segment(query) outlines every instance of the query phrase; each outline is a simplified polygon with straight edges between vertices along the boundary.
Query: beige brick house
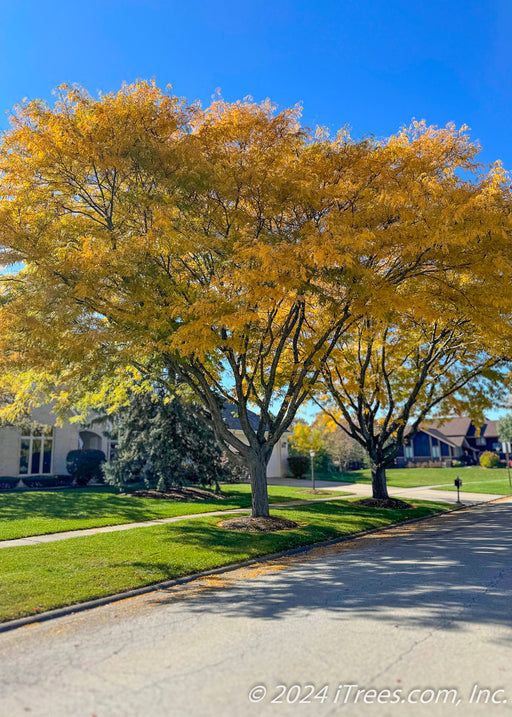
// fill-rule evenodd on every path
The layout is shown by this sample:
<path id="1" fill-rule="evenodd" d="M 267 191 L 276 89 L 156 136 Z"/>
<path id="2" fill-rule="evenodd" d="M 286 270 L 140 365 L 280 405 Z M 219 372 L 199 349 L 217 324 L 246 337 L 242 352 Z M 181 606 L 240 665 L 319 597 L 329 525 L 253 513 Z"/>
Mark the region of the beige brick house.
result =
<path id="1" fill-rule="evenodd" d="M 39 424 L 39 428 L 26 428 L 0 427 L 0 477 L 20 477 L 34 475 L 67 475 L 66 456 L 72 450 L 82 448 L 102 450 L 107 458 L 111 457 L 115 444 L 103 434 L 106 426 L 97 425 L 90 427 L 76 423 L 68 422 L 60 426 L 56 425 L 56 418 L 49 405 L 34 409 L 32 416 L 33 422 Z M 267 470 L 268 477 L 278 477 L 287 475 L 288 437 L 286 434 L 274 448 Z M 238 420 L 232 411 L 227 411 L 225 419 L 230 429 L 239 437 L 243 437 Z"/>

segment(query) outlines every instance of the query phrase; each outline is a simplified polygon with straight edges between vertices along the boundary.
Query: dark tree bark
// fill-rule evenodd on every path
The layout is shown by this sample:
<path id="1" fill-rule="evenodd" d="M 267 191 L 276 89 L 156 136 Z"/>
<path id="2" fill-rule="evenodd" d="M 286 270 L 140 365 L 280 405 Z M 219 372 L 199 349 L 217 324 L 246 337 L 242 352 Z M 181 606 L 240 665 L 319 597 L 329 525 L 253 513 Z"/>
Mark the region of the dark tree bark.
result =
<path id="1" fill-rule="evenodd" d="M 264 448 L 260 451 L 249 450 L 247 457 L 247 461 L 249 469 L 251 485 L 252 505 L 252 517 L 256 518 L 261 517 L 269 517 L 269 507 L 267 485 L 267 468 L 271 453 Z"/>
<path id="2" fill-rule="evenodd" d="M 372 496 L 376 499 L 389 499 L 387 488 L 386 477 L 386 465 L 380 464 L 374 464 L 373 461 L 371 465 L 372 485 Z"/>

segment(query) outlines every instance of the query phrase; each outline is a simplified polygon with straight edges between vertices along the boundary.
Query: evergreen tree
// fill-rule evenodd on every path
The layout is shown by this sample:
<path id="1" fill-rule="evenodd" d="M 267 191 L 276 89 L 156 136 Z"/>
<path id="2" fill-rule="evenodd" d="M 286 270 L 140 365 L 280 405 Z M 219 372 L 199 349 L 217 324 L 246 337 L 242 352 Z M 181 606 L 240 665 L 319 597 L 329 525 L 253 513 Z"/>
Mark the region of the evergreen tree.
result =
<path id="1" fill-rule="evenodd" d="M 115 434 L 118 440 L 115 457 L 104 468 L 106 482 L 115 485 L 122 485 L 144 481 L 146 486 L 163 490 L 168 490 L 190 484 L 205 486 L 212 485 L 219 491 L 218 481 L 229 479 L 230 468 L 212 431 L 204 421 L 199 408 L 193 404 L 184 404 L 177 397 L 167 401 L 160 394 L 133 393 L 128 408 L 116 419 Z"/>

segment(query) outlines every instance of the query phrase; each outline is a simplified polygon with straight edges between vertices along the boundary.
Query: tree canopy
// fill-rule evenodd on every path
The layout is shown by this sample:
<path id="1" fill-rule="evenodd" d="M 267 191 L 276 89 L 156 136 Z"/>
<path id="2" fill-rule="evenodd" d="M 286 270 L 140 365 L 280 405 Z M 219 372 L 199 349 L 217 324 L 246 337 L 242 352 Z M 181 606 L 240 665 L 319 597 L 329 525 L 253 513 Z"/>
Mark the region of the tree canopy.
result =
<path id="1" fill-rule="evenodd" d="M 435 411 L 444 416 L 470 412 L 476 420 L 483 420 L 483 412 L 494 405 L 510 381 L 510 363 L 505 354 L 497 351 L 504 344 L 502 335 L 495 344 L 479 327 L 463 316 L 450 316 L 450 308 L 445 306 L 444 317 L 440 306 L 439 319 L 428 321 L 405 310 L 385 321 L 365 317 L 354 324 L 352 331 L 335 349 L 323 370 L 323 385 L 332 402 L 330 408 L 323 404 L 326 418 L 360 444 L 368 454 L 372 473 L 373 497 L 387 499 L 385 470 L 393 464 L 402 446 L 416 434 L 425 420 Z"/>
<path id="2" fill-rule="evenodd" d="M 498 436 L 501 443 L 512 443 L 512 414 L 510 412 L 498 420 Z"/>
<path id="3" fill-rule="evenodd" d="M 96 98 L 77 87 L 60 87 L 53 107 L 41 101 L 26 102 L 15 110 L 0 149 L 0 256 L 2 263 L 24 262 L 22 271 L 3 278 L 0 291 L 0 351 L 4 371 L 29 388 L 18 392 L 16 406 L 23 406 L 23 397 L 50 390 L 58 408 L 79 400 L 81 395 L 115 403 L 126 399 L 122 386 L 128 375 L 155 375 L 169 393 L 186 384 L 207 410 L 217 436 L 235 461 L 244 461 L 251 473 L 254 516 L 267 516 L 266 468 L 271 452 L 330 360 L 363 315 L 384 321 L 389 312 L 414 309 L 433 321 L 440 310 L 440 300 L 467 307 L 510 268 L 507 179 L 499 165 L 478 179 L 467 179 L 468 172 L 477 171 L 477 147 L 471 143 L 464 128 L 433 128 L 418 122 L 389 138 L 353 140 L 344 130 L 335 136 L 301 127 L 299 107 L 280 110 L 270 103 L 214 101 L 206 110 L 144 81 Z M 489 325 L 497 329 L 504 315 L 510 317 L 509 293 L 503 298 L 498 284 L 489 294 Z M 244 437 L 235 436 L 221 418 L 224 401 L 235 403 Z M 249 406 L 260 415 L 258 427 L 250 423 Z"/>

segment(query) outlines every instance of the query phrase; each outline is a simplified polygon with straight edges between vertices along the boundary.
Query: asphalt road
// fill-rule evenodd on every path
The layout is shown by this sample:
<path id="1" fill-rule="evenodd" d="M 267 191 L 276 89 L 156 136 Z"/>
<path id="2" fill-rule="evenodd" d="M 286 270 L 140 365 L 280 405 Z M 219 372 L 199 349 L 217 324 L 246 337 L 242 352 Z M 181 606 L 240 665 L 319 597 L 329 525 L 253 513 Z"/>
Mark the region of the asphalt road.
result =
<path id="1" fill-rule="evenodd" d="M 0 635 L 0 716 L 5 717 L 24 715 L 56 717 L 196 716 L 295 715 L 512 715 L 512 500 L 507 500 L 363 538 L 335 548 L 314 550 L 306 557 L 281 560 L 262 567 L 242 570 L 20 629 Z M 263 685 L 267 694 L 257 703 L 249 702 L 249 691 Z M 263 689 L 253 691 L 253 699 L 262 697 Z"/>

